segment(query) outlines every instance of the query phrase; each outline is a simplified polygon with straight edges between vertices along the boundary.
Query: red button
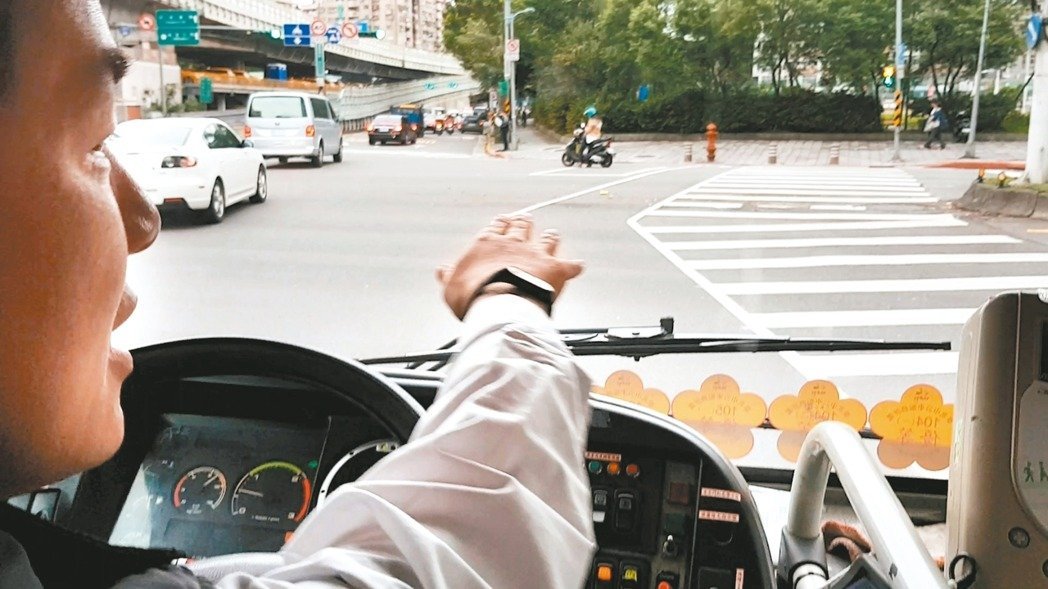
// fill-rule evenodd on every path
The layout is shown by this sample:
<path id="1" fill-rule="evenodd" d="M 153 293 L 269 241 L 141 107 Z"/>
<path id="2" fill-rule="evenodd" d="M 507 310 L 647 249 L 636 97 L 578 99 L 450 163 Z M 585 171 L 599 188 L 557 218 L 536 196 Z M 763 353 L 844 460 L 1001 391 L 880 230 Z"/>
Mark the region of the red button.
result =
<path id="1" fill-rule="evenodd" d="M 639 476 L 640 472 L 640 467 L 636 464 L 630 464 L 626 466 L 625 472 L 629 476 L 635 478 Z"/>
<path id="2" fill-rule="evenodd" d="M 665 581 L 662 581 L 658 583 L 657 589 L 674 589 L 674 588 L 669 582 Z"/>

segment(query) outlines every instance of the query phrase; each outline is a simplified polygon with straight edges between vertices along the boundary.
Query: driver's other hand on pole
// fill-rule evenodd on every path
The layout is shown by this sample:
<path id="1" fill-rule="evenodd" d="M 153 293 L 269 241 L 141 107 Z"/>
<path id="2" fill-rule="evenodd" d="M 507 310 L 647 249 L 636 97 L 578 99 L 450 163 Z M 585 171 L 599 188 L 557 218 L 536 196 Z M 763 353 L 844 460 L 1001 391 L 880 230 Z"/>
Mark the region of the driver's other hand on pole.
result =
<path id="1" fill-rule="evenodd" d="M 554 300 L 561 292 L 567 282 L 582 272 L 584 263 L 580 260 L 569 260 L 558 257 L 560 235 L 554 230 L 547 230 L 536 236 L 531 215 L 518 214 L 513 216 L 500 215 L 479 232 L 460 259 L 454 265 L 442 266 L 437 269 L 437 277 L 444 288 L 444 298 L 449 307 L 458 318 L 462 319 L 471 305 L 478 297 L 488 293 L 484 291 L 484 287 L 493 275 L 503 269 L 512 267 L 521 270 L 546 282 L 554 289 Z"/>

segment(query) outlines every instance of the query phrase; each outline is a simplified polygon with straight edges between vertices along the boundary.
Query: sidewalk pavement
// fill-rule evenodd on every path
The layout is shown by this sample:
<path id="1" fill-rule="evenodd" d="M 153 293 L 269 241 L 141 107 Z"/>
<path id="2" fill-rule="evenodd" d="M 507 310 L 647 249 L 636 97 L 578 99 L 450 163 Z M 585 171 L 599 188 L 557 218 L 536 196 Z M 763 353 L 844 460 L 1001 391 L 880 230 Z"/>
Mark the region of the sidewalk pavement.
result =
<path id="1" fill-rule="evenodd" d="M 836 145 L 839 150 L 839 165 L 863 167 L 896 165 L 891 161 L 894 152 L 892 141 L 809 141 L 737 140 L 725 139 L 718 141 L 715 163 L 729 165 L 765 165 L 769 163 L 769 153 L 773 145 L 777 150 L 777 164 L 787 166 L 817 166 L 830 165 L 831 148 Z M 683 164 L 688 141 L 645 141 L 641 142 L 615 142 L 614 147 L 618 155 L 617 161 L 637 163 Z M 909 141 L 900 144 L 901 166 L 920 166 L 941 165 L 959 161 L 974 164 L 973 160 L 961 160 L 967 145 L 947 142 L 945 149 L 923 149 L 923 143 Z M 532 127 L 518 129 L 520 140 L 519 151 L 498 154 L 511 159 L 525 159 L 558 161 L 564 145 L 549 140 Z M 1014 141 L 976 142 L 976 158 L 995 164 L 1011 161 L 1025 161 L 1027 143 Z M 705 142 L 691 142 L 693 163 L 705 163 L 707 158 Z"/>

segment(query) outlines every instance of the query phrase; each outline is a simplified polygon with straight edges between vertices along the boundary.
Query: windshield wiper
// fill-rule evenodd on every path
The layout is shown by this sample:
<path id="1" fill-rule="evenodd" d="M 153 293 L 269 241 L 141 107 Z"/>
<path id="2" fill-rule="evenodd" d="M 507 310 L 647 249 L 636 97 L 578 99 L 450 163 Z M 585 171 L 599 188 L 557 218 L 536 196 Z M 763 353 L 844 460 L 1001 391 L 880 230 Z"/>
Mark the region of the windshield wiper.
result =
<path id="1" fill-rule="evenodd" d="M 735 334 L 713 334 L 679 335 L 674 333 L 674 318 L 662 318 L 658 326 L 634 327 L 566 329 L 560 331 L 563 342 L 577 356 L 622 356 L 636 359 L 665 354 L 752 352 L 821 352 L 927 350 L 946 351 L 951 350 L 951 342 L 917 341 L 900 341 L 779 337 L 764 337 Z M 431 370 L 438 369 L 446 364 L 458 350 L 454 348 L 457 342 L 453 340 L 436 351 L 422 353 L 364 359 L 363 364 L 411 364 L 414 369 L 430 362 L 438 363 Z"/>

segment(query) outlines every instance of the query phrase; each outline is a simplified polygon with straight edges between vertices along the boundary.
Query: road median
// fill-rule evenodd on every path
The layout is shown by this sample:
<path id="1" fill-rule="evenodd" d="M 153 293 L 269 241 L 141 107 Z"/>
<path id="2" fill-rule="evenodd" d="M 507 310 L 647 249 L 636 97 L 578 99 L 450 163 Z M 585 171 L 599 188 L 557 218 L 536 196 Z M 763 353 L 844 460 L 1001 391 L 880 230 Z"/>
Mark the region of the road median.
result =
<path id="1" fill-rule="evenodd" d="M 954 202 L 954 206 L 963 210 L 989 215 L 1041 219 L 1048 220 L 1048 185 L 1039 185 L 998 187 L 990 184 L 975 182 L 961 198 Z"/>

